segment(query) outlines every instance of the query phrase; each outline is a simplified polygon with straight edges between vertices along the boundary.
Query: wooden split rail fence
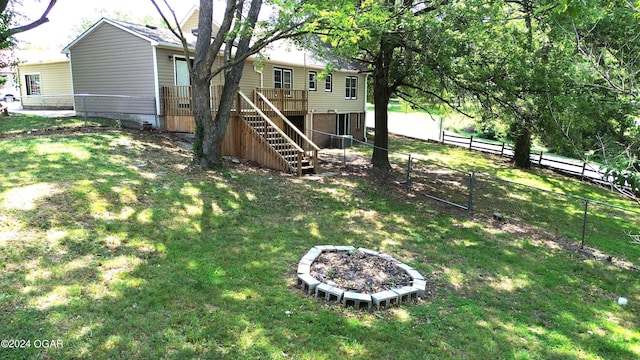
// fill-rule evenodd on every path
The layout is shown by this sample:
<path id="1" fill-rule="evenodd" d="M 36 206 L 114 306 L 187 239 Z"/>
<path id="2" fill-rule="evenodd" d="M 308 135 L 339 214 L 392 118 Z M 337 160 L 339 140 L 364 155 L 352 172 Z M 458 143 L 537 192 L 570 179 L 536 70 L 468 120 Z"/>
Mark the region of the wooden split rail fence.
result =
<path id="1" fill-rule="evenodd" d="M 590 179 L 600 183 L 608 183 L 604 177 L 604 172 L 597 165 L 584 162 L 579 162 L 562 159 L 555 156 L 550 156 L 542 151 L 530 152 L 530 158 L 533 164 L 570 175 Z M 465 147 L 469 149 L 498 155 L 502 157 L 513 158 L 514 154 L 514 150 L 512 146 L 503 142 L 495 142 L 482 139 L 451 134 L 442 131 L 441 143 Z"/>

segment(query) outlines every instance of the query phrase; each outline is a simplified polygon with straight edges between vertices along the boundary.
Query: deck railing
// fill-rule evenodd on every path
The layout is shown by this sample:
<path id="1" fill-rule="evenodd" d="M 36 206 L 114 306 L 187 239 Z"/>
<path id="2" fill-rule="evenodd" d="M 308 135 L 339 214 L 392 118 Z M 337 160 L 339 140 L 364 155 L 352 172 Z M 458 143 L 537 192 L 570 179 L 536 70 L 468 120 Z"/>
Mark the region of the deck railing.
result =
<path id="1" fill-rule="evenodd" d="M 257 88 L 254 92 L 253 100 L 256 104 L 259 100 L 256 92 L 261 93 L 276 107 L 286 115 L 307 115 L 308 101 L 307 91 L 303 90 L 282 89 L 268 88 Z M 192 88 L 189 84 L 184 86 L 165 86 L 161 87 L 163 110 L 163 115 L 176 116 L 193 116 Z M 222 90 L 222 85 L 211 86 L 211 102 L 212 114 L 216 111 L 218 106 L 220 97 Z"/>
<path id="2" fill-rule="evenodd" d="M 306 115 L 308 107 L 308 92 L 304 90 L 282 89 L 270 88 L 257 88 L 254 94 L 254 103 L 258 102 L 258 97 L 257 93 L 262 93 L 274 106 L 287 115 Z"/>
<path id="3" fill-rule="evenodd" d="M 184 86 L 165 86 L 161 87 L 163 110 L 163 115 L 182 116 L 193 116 L 192 88 L 189 84 Z M 217 85 L 210 88 L 211 94 L 211 104 L 212 114 L 216 113 L 223 86 Z"/>
<path id="4" fill-rule="evenodd" d="M 277 146 L 284 143 L 291 146 L 289 147 L 284 147 L 277 150 L 284 159 L 288 159 L 295 158 L 296 167 L 291 166 L 291 170 L 295 172 L 299 175 L 302 175 L 302 163 L 304 155 L 304 149 L 300 147 L 297 143 L 286 134 L 280 126 L 275 123 L 241 91 L 238 91 L 238 103 L 241 103 L 240 108 L 244 110 L 251 110 L 246 113 L 253 113 L 260 118 L 260 125 L 256 127 L 252 126 L 264 139 L 268 139 L 270 131 L 274 131 L 279 135 L 279 139 L 271 141 L 275 141 L 273 145 Z"/>
<path id="5" fill-rule="evenodd" d="M 256 102 L 264 106 L 259 106 L 259 109 L 271 119 L 278 119 L 278 124 L 287 136 L 306 152 L 311 159 L 312 164 L 315 170 L 317 166 L 317 155 L 320 148 L 314 143 L 299 129 L 286 118 L 282 113 L 265 95 L 258 91 L 256 91 L 255 95 L 260 101 Z"/>

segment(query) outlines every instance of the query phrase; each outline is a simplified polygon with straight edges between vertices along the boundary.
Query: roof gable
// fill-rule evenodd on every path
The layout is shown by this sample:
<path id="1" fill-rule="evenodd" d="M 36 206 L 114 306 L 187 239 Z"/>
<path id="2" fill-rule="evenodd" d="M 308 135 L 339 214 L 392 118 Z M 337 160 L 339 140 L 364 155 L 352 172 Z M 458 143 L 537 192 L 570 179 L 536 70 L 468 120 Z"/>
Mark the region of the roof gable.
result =
<path id="1" fill-rule="evenodd" d="M 149 25 L 144 25 L 102 18 L 87 30 L 80 35 L 62 50 L 63 53 L 68 53 L 72 48 L 97 29 L 104 24 L 115 27 L 125 32 L 149 42 L 151 46 L 156 46 L 160 45 L 180 47 L 182 46 L 179 40 L 170 30 Z M 196 38 L 191 33 L 185 33 L 189 46 L 194 47 Z"/>

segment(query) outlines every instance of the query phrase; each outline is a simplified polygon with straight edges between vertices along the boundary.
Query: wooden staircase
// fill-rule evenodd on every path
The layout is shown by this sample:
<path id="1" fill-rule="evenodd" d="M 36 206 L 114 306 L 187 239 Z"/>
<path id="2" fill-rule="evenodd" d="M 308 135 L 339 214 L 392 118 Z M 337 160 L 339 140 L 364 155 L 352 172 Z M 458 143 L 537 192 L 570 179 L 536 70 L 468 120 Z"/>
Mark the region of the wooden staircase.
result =
<path id="1" fill-rule="evenodd" d="M 279 154 L 289 165 L 291 172 L 298 173 L 298 164 L 301 168 L 301 173 L 298 175 L 314 173 L 316 168 L 312 165 L 311 158 L 299 150 L 291 140 L 281 134 L 272 123 L 266 122 L 258 113 L 253 114 L 244 114 L 242 117 L 266 142 L 269 146 Z M 299 157 L 302 153 L 301 163 L 299 165 Z"/>
<path id="2" fill-rule="evenodd" d="M 257 136 L 261 137 L 265 145 L 277 154 L 286 165 L 288 171 L 299 176 L 306 174 L 311 174 L 316 172 L 318 147 L 298 129 L 272 104 L 260 93 L 257 98 L 260 99 L 260 108 L 244 94 L 240 91 L 238 91 L 239 99 L 243 105 L 239 114 L 243 121 L 245 121 Z"/>

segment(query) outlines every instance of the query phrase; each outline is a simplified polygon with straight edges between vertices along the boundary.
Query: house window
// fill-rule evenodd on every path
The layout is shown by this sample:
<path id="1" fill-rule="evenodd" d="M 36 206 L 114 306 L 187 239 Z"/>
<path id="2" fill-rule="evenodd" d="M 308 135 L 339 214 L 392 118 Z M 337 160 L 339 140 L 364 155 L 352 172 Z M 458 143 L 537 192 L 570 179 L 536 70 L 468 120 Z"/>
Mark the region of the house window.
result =
<path id="1" fill-rule="evenodd" d="M 274 88 L 279 89 L 292 89 L 292 74 L 293 70 L 285 68 L 274 68 Z"/>
<path id="2" fill-rule="evenodd" d="M 348 135 L 352 132 L 350 132 L 350 127 L 349 114 L 337 114 L 336 117 L 336 134 L 339 135 Z"/>
<path id="3" fill-rule="evenodd" d="M 332 92 L 332 74 L 327 74 L 325 80 L 325 91 L 328 92 Z"/>
<path id="4" fill-rule="evenodd" d="M 358 113 L 354 115 L 356 115 L 356 130 L 361 130 L 362 126 L 361 119 L 361 114 L 359 113 Z"/>
<path id="5" fill-rule="evenodd" d="M 345 99 L 357 99 L 357 77 L 355 76 L 347 76 L 346 78 Z"/>
<path id="6" fill-rule="evenodd" d="M 41 95 L 41 87 L 40 74 L 27 74 L 25 76 L 26 94 L 29 95 Z"/>
<path id="7" fill-rule="evenodd" d="M 317 89 L 317 72 L 315 71 L 309 71 L 308 74 L 308 90 L 311 91 L 316 91 Z"/>

